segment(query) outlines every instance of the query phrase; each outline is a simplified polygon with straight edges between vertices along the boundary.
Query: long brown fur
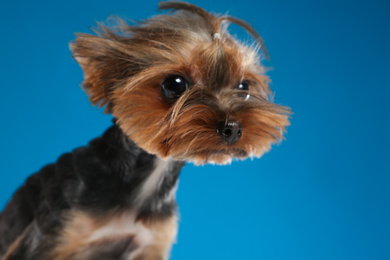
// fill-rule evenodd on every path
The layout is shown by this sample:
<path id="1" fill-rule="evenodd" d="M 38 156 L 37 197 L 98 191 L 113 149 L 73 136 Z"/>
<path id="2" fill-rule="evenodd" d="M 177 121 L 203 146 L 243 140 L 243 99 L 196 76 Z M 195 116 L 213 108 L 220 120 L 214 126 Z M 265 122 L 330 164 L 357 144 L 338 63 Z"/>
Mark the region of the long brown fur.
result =
<path id="1" fill-rule="evenodd" d="M 289 109 L 271 102 L 270 97 L 272 93 L 268 85 L 269 80 L 264 74 L 264 69 L 259 63 L 258 48 L 265 50 L 262 38 L 246 23 L 234 17 L 213 15 L 198 7 L 182 2 L 161 2 L 159 8 L 179 10 L 175 15 L 160 15 L 135 25 L 129 25 L 120 19 L 115 29 L 100 25 L 96 36 L 81 33 L 72 45 L 74 55 L 84 69 L 85 79 L 83 84 L 93 104 L 106 105 L 106 111 L 112 113 L 128 136 L 144 149 L 163 158 L 171 157 L 175 159 L 192 161 L 197 164 L 212 163 L 227 163 L 233 158 L 259 157 L 270 148 L 271 144 L 281 139 L 288 123 Z M 174 103 L 165 100 L 160 91 L 160 85 L 167 76 L 174 74 L 182 75 L 192 86 Z M 240 122 L 244 130 L 241 140 L 233 145 L 227 145 L 216 133 L 215 128 L 216 122 L 232 119 Z M 252 47 L 241 44 L 228 33 L 226 23 L 237 23 L 254 36 L 259 45 Z M 251 86 L 249 93 L 237 90 L 237 85 L 244 80 L 250 82 Z"/>

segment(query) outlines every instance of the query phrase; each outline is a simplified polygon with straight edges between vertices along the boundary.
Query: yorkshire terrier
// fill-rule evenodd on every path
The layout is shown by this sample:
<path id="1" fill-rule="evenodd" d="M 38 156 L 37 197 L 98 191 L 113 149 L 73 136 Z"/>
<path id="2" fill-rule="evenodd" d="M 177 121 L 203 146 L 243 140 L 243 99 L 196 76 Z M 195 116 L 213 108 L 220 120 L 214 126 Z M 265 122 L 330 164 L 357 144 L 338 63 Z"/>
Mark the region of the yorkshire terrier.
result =
<path id="1" fill-rule="evenodd" d="M 161 10 L 172 9 L 171 13 L 156 16 L 133 25 L 118 19 L 115 26 L 99 25 L 95 35 L 79 34 L 70 46 L 74 58 L 80 65 L 84 73 L 83 85 L 93 105 L 105 106 L 105 112 L 113 114 L 115 124 L 100 137 L 91 141 L 88 146 L 79 148 L 60 157 L 56 163 L 47 166 L 27 179 L 25 183 L 14 195 L 0 215 L 0 260 L 110 260 L 116 259 L 139 260 L 167 260 L 177 232 L 177 215 L 175 195 L 179 173 L 185 161 L 201 164 L 209 163 L 226 164 L 235 159 L 244 159 L 248 157 L 259 157 L 282 138 L 289 121 L 290 109 L 273 103 L 271 90 L 268 85 L 269 79 L 264 74 L 264 68 L 259 62 L 260 54 L 267 55 L 262 39 L 251 26 L 242 20 L 225 15 L 214 15 L 194 5 L 183 2 L 162 2 L 158 5 Z M 227 26 L 232 23 L 238 24 L 256 39 L 253 44 L 243 44 L 228 33 Z"/>

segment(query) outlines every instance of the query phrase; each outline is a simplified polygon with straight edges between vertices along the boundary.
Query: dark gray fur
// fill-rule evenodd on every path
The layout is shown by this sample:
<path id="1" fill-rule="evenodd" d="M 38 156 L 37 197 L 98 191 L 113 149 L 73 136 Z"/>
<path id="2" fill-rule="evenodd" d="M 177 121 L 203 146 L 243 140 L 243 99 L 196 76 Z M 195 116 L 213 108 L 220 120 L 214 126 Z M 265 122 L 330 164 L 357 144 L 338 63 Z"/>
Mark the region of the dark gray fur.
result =
<path id="1" fill-rule="evenodd" d="M 156 156 L 149 154 L 137 146 L 122 132 L 118 126 L 114 125 L 105 132 L 103 136 L 91 141 L 88 146 L 79 148 L 70 153 L 62 155 L 56 163 L 47 166 L 37 173 L 28 178 L 25 183 L 14 195 L 0 215 L 0 260 L 13 241 L 24 232 L 23 240 L 9 259 L 28 260 L 42 260 L 47 258 L 47 254 L 55 246 L 54 241 L 63 228 L 63 216 L 71 209 L 80 209 L 98 215 L 111 210 L 121 211 L 132 208 L 138 191 L 142 184 L 154 169 Z M 138 218 L 146 219 L 151 218 L 164 218 L 176 214 L 176 201 L 172 201 L 161 203 L 175 185 L 184 162 L 173 162 L 168 167 L 161 185 L 140 208 Z M 118 241 L 118 245 L 107 248 L 107 252 L 100 254 L 103 258 L 96 258 L 96 254 L 90 259 L 119 259 L 116 255 L 110 258 L 110 250 L 118 252 L 118 248 L 123 247 L 123 241 Z M 123 248 L 123 252 L 127 252 L 130 248 Z"/>

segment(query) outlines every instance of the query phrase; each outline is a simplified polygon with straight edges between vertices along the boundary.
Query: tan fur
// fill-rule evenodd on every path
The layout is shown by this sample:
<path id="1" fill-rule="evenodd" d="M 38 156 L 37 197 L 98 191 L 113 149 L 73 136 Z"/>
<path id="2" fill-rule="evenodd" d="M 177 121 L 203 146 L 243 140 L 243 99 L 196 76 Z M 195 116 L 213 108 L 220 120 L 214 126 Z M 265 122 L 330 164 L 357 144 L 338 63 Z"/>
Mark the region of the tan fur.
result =
<path id="1" fill-rule="evenodd" d="M 87 214 L 83 212 L 71 212 L 67 217 L 67 222 L 64 229 L 61 233 L 61 235 L 58 239 L 56 248 L 54 250 L 51 255 L 52 259 L 59 259 L 57 260 L 67 259 L 74 255 L 78 254 L 84 248 L 88 246 L 87 239 L 91 232 L 96 229 L 98 225 L 97 221 Z"/>
<path id="2" fill-rule="evenodd" d="M 175 241 L 177 230 L 177 220 L 176 216 L 159 220 L 137 220 L 132 212 L 127 212 L 119 214 L 113 213 L 108 213 L 103 216 L 97 217 L 85 212 L 78 211 L 74 211 L 68 214 L 65 228 L 60 232 L 61 236 L 58 238 L 57 245 L 51 254 L 51 259 L 61 260 L 70 259 L 82 259 L 88 255 L 90 250 L 103 245 L 117 242 L 124 239 L 128 239 L 132 252 L 128 254 L 128 259 L 167 259 L 171 246 Z M 154 257 L 148 258 L 150 256 Z"/>
<path id="3" fill-rule="evenodd" d="M 24 236 L 24 234 L 23 234 L 19 236 L 15 239 L 15 240 L 10 246 L 7 251 L 1 259 L 2 260 L 8 260 L 8 258 L 12 256 L 13 252 L 19 247 L 20 243 L 22 240 Z"/>
<path id="4" fill-rule="evenodd" d="M 149 245 L 139 254 L 134 256 L 134 260 L 160 260 L 168 259 L 170 250 L 172 245 L 176 240 L 177 230 L 177 217 L 172 217 L 162 221 L 148 221 L 144 223 L 147 228 L 152 231 L 154 237 L 153 242 Z"/>

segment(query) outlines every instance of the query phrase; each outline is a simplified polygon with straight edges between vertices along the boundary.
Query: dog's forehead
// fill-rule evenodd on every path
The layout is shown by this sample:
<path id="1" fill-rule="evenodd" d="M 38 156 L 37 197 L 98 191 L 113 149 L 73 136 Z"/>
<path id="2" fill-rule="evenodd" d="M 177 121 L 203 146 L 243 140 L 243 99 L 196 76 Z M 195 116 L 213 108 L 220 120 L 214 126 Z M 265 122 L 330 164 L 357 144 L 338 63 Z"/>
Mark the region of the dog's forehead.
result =
<path id="1" fill-rule="evenodd" d="M 216 87 L 220 85 L 226 85 L 230 83 L 234 78 L 240 78 L 240 68 L 237 55 L 231 52 L 227 52 L 226 48 L 221 44 L 218 39 L 207 47 L 199 50 L 194 50 L 194 56 L 193 63 L 199 71 L 203 82 L 211 87 Z"/>
<path id="2" fill-rule="evenodd" d="M 211 88 L 217 88 L 239 83 L 245 76 L 246 72 L 256 72 L 258 69 L 258 63 L 256 59 L 256 56 L 250 53 L 246 53 L 246 48 L 238 43 L 225 41 L 219 38 L 215 38 L 212 42 L 200 43 L 193 48 L 190 59 L 190 66 L 193 74 L 196 79 Z"/>
<path id="3" fill-rule="evenodd" d="M 149 64 L 152 65 L 164 63 L 181 66 L 186 70 L 191 72 L 190 76 L 193 81 L 202 83 L 210 87 L 226 86 L 239 83 L 247 72 L 262 74 L 261 67 L 259 63 L 259 46 L 256 45 L 250 46 L 243 44 L 229 33 L 226 26 L 216 30 L 213 25 L 219 21 L 218 17 L 210 14 L 211 19 L 207 19 L 197 14 L 186 11 L 180 11 L 172 15 L 159 15 L 148 20 L 139 27 L 130 27 L 131 35 L 130 44 L 136 44 L 138 49 L 142 49 L 142 54 L 147 54 L 150 60 Z"/>

